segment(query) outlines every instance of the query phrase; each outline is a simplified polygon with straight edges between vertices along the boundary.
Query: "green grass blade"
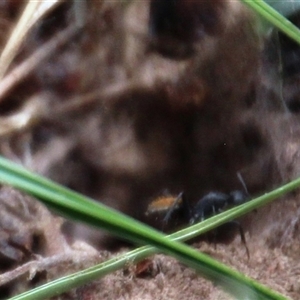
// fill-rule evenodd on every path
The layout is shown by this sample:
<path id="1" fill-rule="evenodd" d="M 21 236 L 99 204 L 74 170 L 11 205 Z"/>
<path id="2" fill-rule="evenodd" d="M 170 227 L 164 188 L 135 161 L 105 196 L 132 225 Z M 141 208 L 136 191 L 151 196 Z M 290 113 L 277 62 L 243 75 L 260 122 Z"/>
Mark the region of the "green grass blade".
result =
<path id="1" fill-rule="evenodd" d="M 158 249 L 150 246 L 145 246 L 132 251 L 131 251 L 116 258 L 111 259 L 105 262 L 82 271 L 61 278 L 37 288 L 18 296 L 11 298 L 13 300 L 43 299 L 50 294 L 52 296 L 66 291 L 104 276 L 110 273 L 126 266 L 131 263 L 135 263 L 145 258 L 158 252 Z M 177 232 L 168 236 L 170 239 L 175 240 L 182 241 L 190 239 L 206 232 L 215 227 L 222 224 L 227 221 L 229 216 L 236 216 L 241 215 L 241 212 L 244 213 L 251 209 L 256 208 L 267 203 L 284 194 L 298 187 L 300 183 L 300 178 L 290 183 L 273 191 L 253 200 L 250 202 L 240 206 L 239 210 L 233 209 L 197 224 Z M 270 299 L 284 299 L 286 298 L 270 290 L 266 289 L 265 292 L 269 294 Z M 257 286 L 258 289 L 263 288 L 259 283 Z M 254 280 L 252 284 L 257 284 Z M 257 300 L 261 298 L 253 298 Z"/>
<path id="2" fill-rule="evenodd" d="M 288 20 L 282 15 L 268 4 L 265 2 L 261 0 L 240 0 L 243 2 L 253 9 L 255 11 L 265 19 L 288 36 L 295 41 L 300 44 L 300 29 Z"/>
<path id="3" fill-rule="evenodd" d="M 286 17 L 287 17 L 299 11 L 300 7 L 300 1 L 298 0 L 279 0 L 281 1 L 275 0 L 265 0 L 266 4 L 267 3 L 282 15 Z"/>
<path id="4" fill-rule="evenodd" d="M 135 263 L 153 254 L 158 252 L 158 249 L 149 246 L 145 246 L 129 252 L 116 258 L 112 259 L 83 271 L 61 278 L 37 288 L 18 296 L 11 298 L 14 300 L 37 299 L 42 299 L 48 294 L 54 295 L 59 292 L 61 293 L 73 288 L 77 287 L 88 282 L 99 278 L 128 265 L 128 263 Z M 299 187 L 300 185 L 300 178 L 299 178 L 277 189 L 240 206 L 227 211 L 207 220 L 182 230 L 168 236 L 170 239 L 175 240 L 184 241 L 193 238 L 210 230 L 230 220 L 268 203 L 281 196 Z M 285 299 L 284 297 L 269 290 L 267 292 L 272 299 Z M 258 284 L 257 288 L 262 287 Z"/>
<path id="5" fill-rule="evenodd" d="M 0 156 L 0 180 L 1 182 L 10 184 L 38 197 L 47 204 L 49 204 L 69 215 L 75 216 L 89 224 L 103 228 L 117 235 L 138 243 L 150 244 L 165 253 L 172 255 L 182 262 L 196 270 L 205 277 L 227 290 L 238 299 L 243 299 L 246 295 L 247 299 L 285 299 L 284 297 L 270 290 L 256 282 L 235 271 L 219 263 L 205 255 L 185 245 L 173 241 L 164 235 L 145 225 L 104 206 L 90 199 L 54 183 L 46 179 L 34 174 Z M 13 298 L 16 299 L 39 299 L 35 297 L 33 298 Z"/>

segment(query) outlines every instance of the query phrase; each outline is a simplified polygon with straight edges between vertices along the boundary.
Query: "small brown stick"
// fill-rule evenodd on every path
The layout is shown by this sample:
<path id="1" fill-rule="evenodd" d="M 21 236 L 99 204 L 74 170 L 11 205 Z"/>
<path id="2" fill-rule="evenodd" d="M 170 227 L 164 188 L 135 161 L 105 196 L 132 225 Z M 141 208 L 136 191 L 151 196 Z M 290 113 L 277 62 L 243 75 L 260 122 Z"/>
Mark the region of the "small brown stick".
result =
<path id="1" fill-rule="evenodd" d="M 55 255 L 51 257 L 36 259 L 38 260 L 31 261 L 21 266 L 16 268 L 13 270 L 0 275 L 0 286 L 1 286 L 19 277 L 28 272 L 29 272 L 29 279 L 32 279 L 36 273 L 36 272 L 41 271 L 56 265 L 59 263 L 60 264 L 67 262 L 72 260 L 72 256 L 68 254 L 58 254 L 60 255 Z"/>
<path id="2" fill-rule="evenodd" d="M 8 116 L 4 116 L 0 118 L 0 138 L 28 128 L 36 123 L 43 117 L 48 114 L 47 113 L 50 101 L 50 95 L 46 93 L 42 93 L 35 95 L 28 99 L 26 99 L 25 103 L 21 109 L 13 114 Z"/>
<path id="3" fill-rule="evenodd" d="M 39 64 L 50 56 L 59 47 L 63 46 L 67 42 L 78 32 L 78 28 L 72 25 L 65 29 L 50 40 L 37 50 L 27 59 L 23 62 L 17 66 L 7 75 L 1 80 L 0 85 L 0 103 L 10 90 L 18 83 L 31 73 Z"/>
<path id="4" fill-rule="evenodd" d="M 135 85 L 135 81 L 129 80 L 123 83 L 116 83 L 112 84 L 107 87 L 98 89 L 79 96 L 77 96 L 70 98 L 62 104 L 60 103 L 55 107 L 52 113 L 57 114 L 64 114 L 69 113 L 76 112 L 83 109 L 100 103 L 104 105 L 109 105 L 109 103 L 115 103 L 114 99 L 119 99 L 122 95 L 130 91 L 139 86 Z"/>
<path id="5" fill-rule="evenodd" d="M 11 271 L 6 272 L 0 275 L 0 286 L 1 286 L 29 272 L 29 280 L 33 279 L 36 273 L 42 271 L 46 270 L 59 265 L 71 263 L 76 263 L 78 264 L 83 261 L 85 262 L 92 261 L 96 258 L 101 256 L 96 252 L 92 254 L 90 252 L 86 253 L 82 251 L 70 250 L 65 253 L 56 255 L 49 257 L 39 257 L 35 260 L 26 263 L 18 267 Z"/>

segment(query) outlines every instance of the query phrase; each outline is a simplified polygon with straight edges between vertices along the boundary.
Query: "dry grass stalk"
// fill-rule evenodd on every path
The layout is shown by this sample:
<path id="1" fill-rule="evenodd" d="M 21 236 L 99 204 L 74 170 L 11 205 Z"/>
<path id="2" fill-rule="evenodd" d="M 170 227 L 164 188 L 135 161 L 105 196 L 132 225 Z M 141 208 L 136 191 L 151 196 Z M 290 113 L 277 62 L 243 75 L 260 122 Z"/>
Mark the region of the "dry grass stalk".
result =
<path id="1" fill-rule="evenodd" d="M 57 5 L 59 2 L 58 0 L 44 1 L 41 2 L 37 1 L 29 0 L 23 12 L 9 38 L 1 54 L 0 59 L 0 79 L 2 79 L 10 65 L 17 53 L 21 45 L 27 36 L 28 33 L 34 24 L 42 17 Z"/>
<path id="2" fill-rule="evenodd" d="M 22 63 L 16 66 L 8 75 L 4 77 L 0 84 L 0 102 L 14 86 L 18 83 L 38 66 L 42 61 L 46 59 L 57 50 L 57 48 L 63 45 L 73 37 L 77 31 L 77 27 L 71 26 L 58 34 L 51 39 L 41 47 L 36 50 L 31 56 Z M 0 63 L 0 69 L 1 67 L 1 61 Z"/>

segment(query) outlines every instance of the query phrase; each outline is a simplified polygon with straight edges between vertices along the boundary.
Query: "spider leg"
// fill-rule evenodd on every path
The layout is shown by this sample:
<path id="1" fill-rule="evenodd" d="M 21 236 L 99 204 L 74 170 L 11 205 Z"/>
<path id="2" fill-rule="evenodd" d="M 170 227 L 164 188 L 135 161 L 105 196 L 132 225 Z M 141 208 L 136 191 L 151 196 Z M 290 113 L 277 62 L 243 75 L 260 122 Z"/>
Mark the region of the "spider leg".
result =
<path id="1" fill-rule="evenodd" d="M 189 223 L 192 215 L 192 209 L 188 200 L 184 193 L 182 193 L 182 204 L 183 216 L 188 224 L 188 221 Z"/>
<path id="2" fill-rule="evenodd" d="M 236 226 L 239 230 L 240 235 L 242 243 L 244 244 L 246 251 L 248 259 L 248 260 L 250 259 L 250 255 L 248 247 L 246 241 L 244 231 L 240 223 L 237 221 L 235 221 L 233 220 L 227 223 L 232 224 Z"/>
<path id="3" fill-rule="evenodd" d="M 250 195 L 247 188 L 246 184 L 240 172 L 237 172 L 237 175 L 238 179 L 242 185 L 244 190 L 246 194 L 246 195 L 250 196 Z"/>
<path id="4" fill-rule="evenodd" d="M 172 205 L 168 210 L 163 220 L 163 227 L 164 229 L 165 225 L 167 225 L 172 216 L 172 215 L 177 208 L 178 205 L 180 200 L 182 199 L 183 202 L 183 192 L 181 192 L 181 194 L 180 192 Z"/>

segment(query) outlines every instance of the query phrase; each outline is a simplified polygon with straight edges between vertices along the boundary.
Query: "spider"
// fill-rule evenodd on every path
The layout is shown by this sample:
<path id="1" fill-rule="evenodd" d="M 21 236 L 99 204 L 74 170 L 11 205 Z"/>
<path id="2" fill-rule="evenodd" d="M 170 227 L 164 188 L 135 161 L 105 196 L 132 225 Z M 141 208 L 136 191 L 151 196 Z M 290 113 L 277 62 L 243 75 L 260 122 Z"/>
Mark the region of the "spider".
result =
<path id="1" fill-rule="evenodd" d="M 238 190 L 233 191 L 228 194 L 216 191 L 210 192 L 204 196 L 192 208 L 183 191 L 176 197 L 169 196 L 165 197 L 160 197 L 151 203 L 148 207 L 147 214 L 164 211 L 168 211 L 167 212 L 163 220 L 163 224 L 167 224 L 172 218 L 173 213 L 179 210 L 182 212 L 185 222 L 191 225 L 203 221 L 208 218 L 224 211 L 232 207 L 240 205 L 248 201 L 250 197 L 245 184 L 239 172 L 237 175 L 244 188 L 244 191 Z M 243 229 L 239 222 L 233 220 L 227 223 L 236 226 L 239 230 L 242 242 L 245 246 L 248 258 L 250 257 Z"/>

